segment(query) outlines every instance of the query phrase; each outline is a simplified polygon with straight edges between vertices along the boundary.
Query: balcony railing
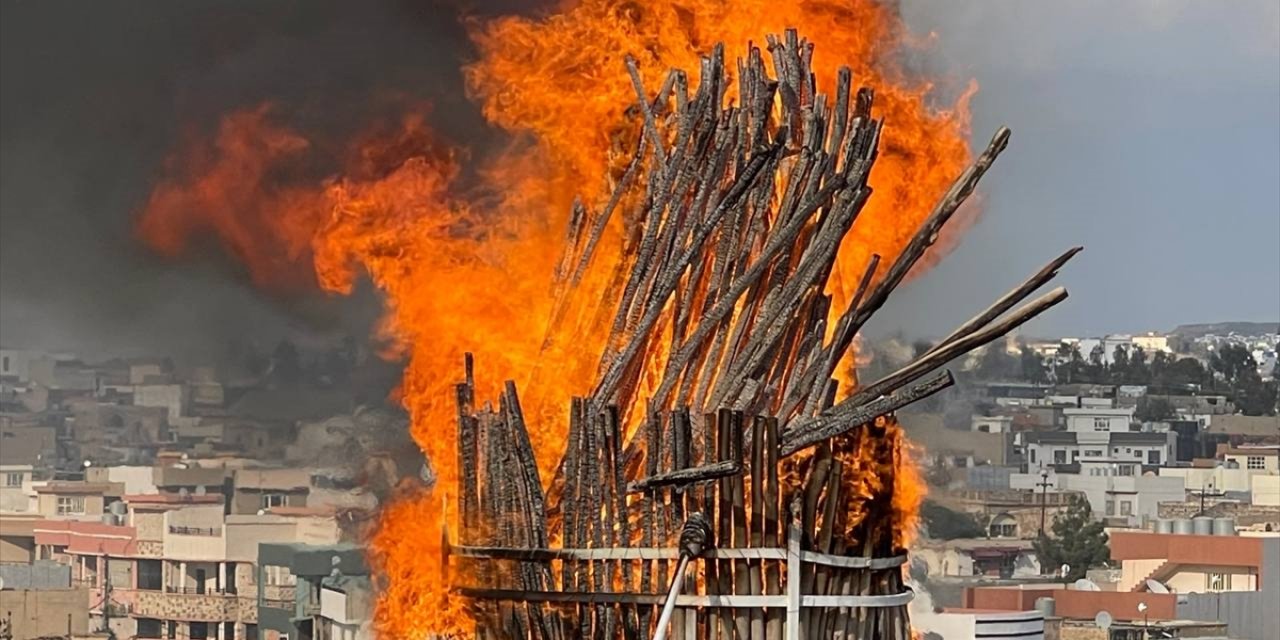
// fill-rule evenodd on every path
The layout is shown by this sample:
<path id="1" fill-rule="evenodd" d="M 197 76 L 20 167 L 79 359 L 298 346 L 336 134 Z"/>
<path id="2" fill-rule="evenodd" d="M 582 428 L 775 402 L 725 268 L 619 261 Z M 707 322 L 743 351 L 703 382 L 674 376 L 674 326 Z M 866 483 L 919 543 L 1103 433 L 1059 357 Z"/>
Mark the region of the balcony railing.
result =
<path id="1" fill-rule="evenodd" d="M 237 593 L 224 589 L 198 588 L 196 587 L 166 587 L 165 593 L 193 595 L 208 595 L 212 596 L 233 595 Z"/>
<path id="2" fill-rule="evenodd" d="M 170 525 L 168 528 L 170 534 L 215 537 L 220 537 L 222 534 L 222 527 L 194 527 L 176 526 Z"/>

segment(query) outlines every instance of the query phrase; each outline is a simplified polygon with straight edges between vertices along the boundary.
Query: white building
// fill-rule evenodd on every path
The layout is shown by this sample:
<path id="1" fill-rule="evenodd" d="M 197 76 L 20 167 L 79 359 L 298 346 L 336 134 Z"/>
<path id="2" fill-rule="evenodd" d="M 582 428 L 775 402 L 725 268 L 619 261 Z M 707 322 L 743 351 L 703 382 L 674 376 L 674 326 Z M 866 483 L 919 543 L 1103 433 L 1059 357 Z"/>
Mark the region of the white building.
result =
<path id="1" fill-rule="evenodd" d="M 971 426 L 971 430 L 975 432 L 990 433 L 1006 433 L 1012 431 L 1012 424 L 1013 420 L 1012 416 L 976 416 L 972 416 Z"/>
<path id="2" fill-rule="evenodd" d="M 1135 407 L 1119 408 L 1083 405 L 1076 408 L 1066 408 L 1062 410 L 1068 431 L 1080 433 L 1097 432 L 1128 432 L 1133 421 Z"/>
<path id="3" fill-rule="evenodd" d="M 1186 489 L 1181 478 L 1157 476 L 1153 474 L 1140 474 L 1137 464 L 1109 463 L 1081 464 L 1088 473 L 1070 474 L 1050 471 L 1046 478 L 1037 473 L 1013 474 L 1010 479 L 1010 488 L 1040 490 L 1037 486 L 1042 480 L 1048 482 L 1050 489 L 1084 492 L 1095 518 L 1119 519 L 1132 528 L 1157 518 L 1159 502 L 1184 502 Z"/>

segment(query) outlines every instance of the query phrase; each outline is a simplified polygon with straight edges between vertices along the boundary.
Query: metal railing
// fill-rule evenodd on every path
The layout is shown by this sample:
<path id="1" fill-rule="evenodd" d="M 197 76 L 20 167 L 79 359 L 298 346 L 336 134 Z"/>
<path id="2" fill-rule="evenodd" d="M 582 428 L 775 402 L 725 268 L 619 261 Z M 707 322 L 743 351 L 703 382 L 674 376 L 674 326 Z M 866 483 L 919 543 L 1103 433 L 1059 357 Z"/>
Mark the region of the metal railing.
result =
<path id="1" fill-rule="evenodd" d="M 168 528 L 169 534 L 215 537 L 220 537 L 222 534 L 222 527 L 191 527 L 170 525 Z"/>

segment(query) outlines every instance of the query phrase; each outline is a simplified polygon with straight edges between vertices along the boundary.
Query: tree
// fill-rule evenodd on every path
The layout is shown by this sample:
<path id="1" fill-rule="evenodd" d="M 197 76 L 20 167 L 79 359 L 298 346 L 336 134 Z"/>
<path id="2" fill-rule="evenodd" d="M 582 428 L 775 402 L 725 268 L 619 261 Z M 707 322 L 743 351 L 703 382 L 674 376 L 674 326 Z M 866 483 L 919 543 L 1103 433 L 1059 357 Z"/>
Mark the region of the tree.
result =
<path id="1" fill-rule="evenodd" d="M 1072 343 L 1062 342 L 1059 346 L 1057 353 L 1058 368 L 1063 370 L 1064 374 L 1057 377 L 1066 383 L 1071 384 L 1078 381 L 1082 371 L 1083 364 L 1083 360 L 1078 343 Z"/>
<path id="2" fill-rule="evenodd" d="M 1193 357 L 1184 357 L 1178 359 L 1168 366 L 1166 373 L 1167 383 L 1175 385 L 1199 385 L 1204 382 L 1206 375 L 1203 365 Z"/>
<path id="3" fill-rule="evenodd" d="M 979 362 L 976 373 L 977 377 L 983 380 L 1007 380 L 1014 376 L 1019 364 L 1006 350 L 1003 343 L 998 342 L 987 345 L 984 349 Z"/>
<path id="4" fill-rule="evenodd" d="M 966 513 L 950 509 L 930 500 L 926 500 L 921 507 L 920 514 L 929 538 L 939 540 L 950 540 L 960 538 L 976 538 L 985 536 L 986 532 L 973 517 Z"/>
<path id="5" fill-rule="evenodd" d="M 1023 379 L 1033 383 L 1040 384 L 1047 382 L 1048 378 L 1048 371 L 1045 365 L 1043 358 L 1036 353 L 1029 347 L 1022 346 L 1020 356 L 1020 363 L 1021 375 Z"/>
<path id="6" fill-rule="evenodd" d="M 1252 355 L 1243 345 L 1233 343 L 1225 346 L 1210 357 L 1210 365 L 1213 370 L 1221 374 L 1228 383 L 1235 383 L 1239 378 L 1252 372 L 1256 374 L 1257 364 Z"/>
<path id="7" fill-rule="evenodd" d="M 1127 380 L 1130 384 L 1143 385 L 1149 385 L 1151 382 L 1151 371 L 1147 364 L 1147 359 L 1145 351 L 1141 346 L 1135 346 L 1129 357 L 1129 376 Z"/>
<path id="8" fill-rule="evenodd" d="M 1043 571 L 1056 572 L 1061 565 L 1069 565 L 1069 571 L 1065 579 L 1074 581 L 1084 577 L 1090 568 L 1106 565 L 1110 558 L 1107 535 L 1103 523 L 1092 518 L 1090 506 L 1086 499 L 1077 495 L 1070 502 L 1066 511 L 1055 517 L 1052 526 L 1052 536 L 1042 535 L 1033 544 Z"/>
<path id="9" fill-rule="evenodd" d="M 1127 348 L 1123 345 L 1117 345 L 1113 351 L 1112 362 L 1110 366 L 1110 373 L 1112 377 L 1112 382 L 1117 383 L 1123 383 L 1129 375 L 1129 358 Z"/>

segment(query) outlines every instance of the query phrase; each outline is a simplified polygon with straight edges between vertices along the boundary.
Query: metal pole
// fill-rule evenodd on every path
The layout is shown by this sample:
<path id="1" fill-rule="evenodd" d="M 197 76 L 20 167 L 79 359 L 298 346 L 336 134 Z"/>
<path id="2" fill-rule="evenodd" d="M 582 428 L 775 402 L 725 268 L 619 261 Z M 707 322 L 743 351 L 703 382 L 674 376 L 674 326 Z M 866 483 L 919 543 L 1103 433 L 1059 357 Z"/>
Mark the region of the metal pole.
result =
<path id="1" fill-rule="evenodd" d="M 676 600 L 680 593 L 684 580 L 684 574 L 691 557 L 682 553 L 681 557 L 670 587 L 665 605 L 657 624 L 657 628 L 652 640 L 666 640 L 668 627 L 671 618 L 675 610 Z"/>

